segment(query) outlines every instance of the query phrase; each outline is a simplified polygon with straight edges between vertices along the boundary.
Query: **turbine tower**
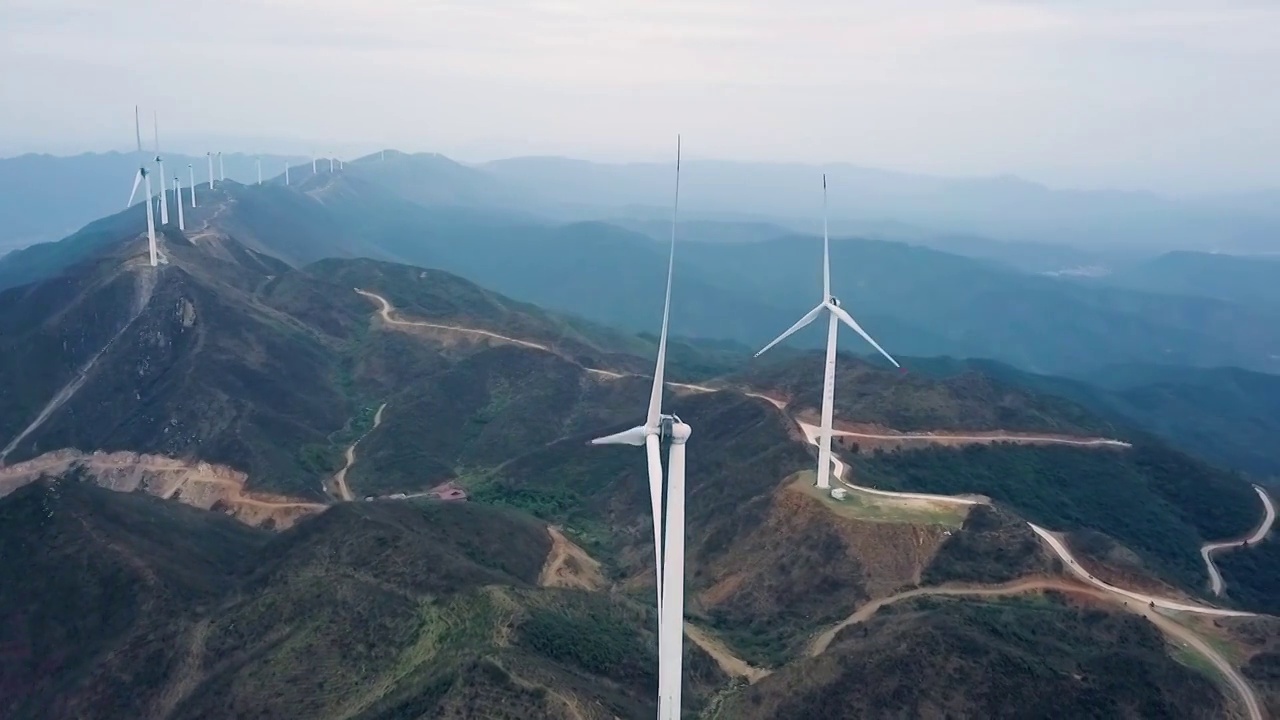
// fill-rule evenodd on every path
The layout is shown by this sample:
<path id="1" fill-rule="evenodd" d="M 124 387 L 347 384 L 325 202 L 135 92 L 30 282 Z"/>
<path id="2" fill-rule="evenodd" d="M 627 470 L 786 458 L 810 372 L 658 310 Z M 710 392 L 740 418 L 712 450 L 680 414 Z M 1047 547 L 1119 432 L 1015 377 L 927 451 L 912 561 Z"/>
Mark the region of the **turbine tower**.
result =
<path id="1" fill-rule="evenodd" d="M 135 106 L 135 129 L 137 144 L 137 151 L 140 157 L 140 166 L 134 180 L 130 196 L 126 206 L 131 207 L 140 183 L 145 183 L 146 202 L 145 200 L 149 247 L 150 266 L 154 267 L 158 265 L 155 223 L 151 205 L 152 190 L 149 175 L 146 166 L 146 158 L 143 154 L 140 132 L 140 123 L 137 106 Z"/>
<path id="2" fill-rule="evenodd" d="M 678 138 L 671 242 L 662 323 L 654 375 L 645 423 L 625 431 L 590 441 L 597 446 L 619 444 L 645 447 L 653 524 L 658 605 L 659 683 L 658 720 L 679 720 L 681 704 L 684 593 L 685 489 L 686 444 L 692 429 L 676 416 L 661 411 L 672 282 L 679 192 L 680 142 Z M 663 439 L 670 441 L 666 488 L 665 519 L 663 513 L 663 472 L 660 450 Z"/>
<path id="3" fill-rule="evenodd" d="M 334 161 L 332 157 L 330 157 L 329 160 L 329 169 L 330 173 L 334 172 Z"/>
<path id="4" fill-rule="evenodd" d="M 843 322 L 855 331 L 896 367 L 902 366 L 871 337 L 841 305 L 839 300 L 831 294 L 828 227 L 827 222 L 827 193 L 826 178 L 823 174 L 823 301 L 786 331 L 754 355 L 758 357 L 800 329 L 810 324 L 825 310 L 829 313 L 821 415 L 821 432 L 817 476 L 817 488 L 830 488 L 831 453 L 835 368 L 838 328 L 839 322 Z"/>
<path id="5" fill-rule="evenodd" d="M 219 173 L 219 182 L 225 182 L 225 169 L 223 161 L 223 154 L 220 150 L 217 154 Z"/>
<path id="6" fill-rule="evenodd" d="M 156 155 L 155 160 L 158 166 L 160 182 L 160 220 L 162 225 L 168 223 L 167 192 L 165 180 L 165 174 L 163 162 L 160 152 L 158 133 L 158 114 L 153 111 L 154 134 Z"/>
<path id="7" fill-rule="evenodd" d="M 213 158 L 213 154 L 211 151 L 206 153 L 208 162 L 208 171 L 209 187 L 211 191 L 214 187 Z"/>
<path id="8" fill-rule="evenodd" d="M 317 161 L 316 157 L 313 154 L 312 167 L 314 176 L 317 172 L 316 165 Z"/>
<path id="9" fill-rule="evenodd" d="M 261 160 L 260 156 L 256 156 L 255 159 L 257 171 L 257 184 L 260 185 L 262 184 L 262 179 Z"/>
<path id="10" fill-rule="evenodd" d="M 178 227 L 180 231 L 185 231 L 185 227 L 181 188 L 179 176 L 175 176 L 174 181 L 175 196 L 178 222 Z"/>
<path id="11" fill-rule="evenodd" d="M 286 187 L 290 184 L 289 165 L 287 159 L 284 164 L 284 175 Z"/>
<path id="12" fill-rule="evenodd" d="M 188 163 L 190 185 L 191 207 L 196 208 L 196 195 L 195 191 L 196 185 L 194 178 L 194 172 L 193 165 Z M 181 201 L 179 197 L 179 204 Z"/>

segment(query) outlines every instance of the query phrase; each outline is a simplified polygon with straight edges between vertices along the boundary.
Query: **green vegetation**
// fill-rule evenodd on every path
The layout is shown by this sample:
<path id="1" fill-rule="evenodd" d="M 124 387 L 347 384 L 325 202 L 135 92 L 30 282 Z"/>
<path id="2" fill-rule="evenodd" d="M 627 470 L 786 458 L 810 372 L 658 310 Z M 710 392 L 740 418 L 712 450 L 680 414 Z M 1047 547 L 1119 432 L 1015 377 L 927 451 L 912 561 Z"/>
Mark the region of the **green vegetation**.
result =
<path id="1" fill-rule="evenodd" d="M 1251 610 L 1272 615 L 1280 615 L 1280 542 L 1271 539 L 1248 547 L 1222 551 L 1215 555 L 1215 561 L 1224 580 L 1227 595 L 1239 606 Z"/>
<path id="2" fill-rule="evenodd" d="M 961 530 L 952 534 L 942 545 L 922 575 L 922 585 L 935 585 L 951 582 L 994 584 L 1010 581 L 1028 575 L 1049 570 L 1049 562 L 1044 553 L 1039 539 L 1024 521 L 1003 510 L 980 504 L 970 511 Z"/>
<path id="3" fill-rule="evenodd" d="M 383 502 L 342 504 L 277 536 L 245 527 L 228 518 L 139 494 L 119 494 L 69 480 L 31 484 L 0 501 L 0 648 L 4 649 L 0 715 L 18 720 L 55 716 L 142 717 L 170 697 L 175 703 L 169 716 L 182 720 L 199 717 L 416 718 L 573 718 L 567 704 L 601 708 L 615 717 L 638 718 L 652 715 L 655 656 L 652 611 L 621 596 L 535 587 L 551 545 L 545 527 L 521 514 L 470 504 Z M 709 659 L 689 648 L 688 706 L 693 712 L 725 680 Z M 191 663 L 220 671 L 185 675 Z"/>
<path id="4" fill-rule="evenodd" d="M 823 655 L 786 667 L 727 700 L 719 718 L 821 717 L 836 720 L 869 717 L 943 717 L 1034 718 L 1078 717 L 1121 718 L 1175 717 L 1205 719 L 1222 717 L 1226 701 L 1210 679 L 1177 663 L 1166 654 L 1164 641 L 1153 626 L 1130 614 L 1076 609 L 1056 603 L 1010 601 L 980 602 L 930 598 L 884 609 L 868 622 L 845 629 Z"/>
<path id="5" fill-rule="evenodd" d="M 814 484 L 814 471 L 804 471 L 798 475 L 791 485 L 819 501 L 839 516 L 859 520 L 900 524 L 935 525 L 959 529 L 964 522 L 968 509 L 954 504 L 930 503 L 926 501 L 895 499 L 849 489 L 843 499 L 835 499 L 828 490 L 819 489 Z"/>
<path id="6" fill-rule="evenodd" d="M 921 360 L 922 369 L 905 375 L 856 358 L 842 357 L 836 378 L 836 416 L 845 421 L 873 423 L 901 431 L 966 430 L 1010 430 L 1109 436 L 1116 432 L 1115 427 L 1071 401 L 1021 388 L 986 374 L 960 368 L 945 374 L 936 365 L 947 361 Z M 793 407 L 820 409 L 823 358 L 814 352 L 783 359 L 759 363 L 738 374 L 743 383 L 788 397 Z M 917 361 L 907 361 L 914 368 Z"/>
<path id="7" fill-rule="evenodd" d="M 879 488 L 948 494 L 979 493 L 1011 508 L 1020 515 L 1049 529 L 1089 529 L 1108 534 L 1138 553 L 1150 571 L 1193 592 L 1202 592 L 1208 577 L 1198 554 L 1203 540 L 1241 535 L 1261 518 L 1261 508 L 1252 489 L 1242 481 L 1156 444 L 1140 443 L 1130 450 L 1112 451 L 1055 446 L 979 445 L 959 449 L 933 448 L 909 452 L 881 453 L 853 460 L 860 479 Z"/>

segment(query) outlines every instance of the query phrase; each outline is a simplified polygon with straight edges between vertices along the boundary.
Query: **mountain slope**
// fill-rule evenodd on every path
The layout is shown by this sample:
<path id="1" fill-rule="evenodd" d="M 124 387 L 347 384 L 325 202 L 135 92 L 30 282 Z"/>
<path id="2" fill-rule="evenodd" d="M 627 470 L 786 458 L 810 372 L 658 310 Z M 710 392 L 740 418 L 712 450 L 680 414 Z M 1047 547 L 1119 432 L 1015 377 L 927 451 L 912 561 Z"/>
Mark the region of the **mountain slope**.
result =
<path id="1" fill-rule="evenodd" d="M 1182 251 L 1167 253 L 1141 263 L 1122 268 L 1102 279 L 1106 284 L 1164 294 L 1188 295 L 1219 299 L 1246 305 L 1263 305 L 1275 307 L 1280 304 L 1280 263 L 1270 256 L 1258 257 L 1237 256 L 1215 253 Z"/>
<path id="2" fill-rule="evenodd" d="M 1153 627 L 1132 616 L 1059 603 L 938 601 L 917 599 L 909 608 L 885 608 L 865 624 L 844 630 L 825 653 L 767 677 L 728 701 L 719 718 L 821 717 L 826 718 L 934 718 L 957 717 L 1018 718 L 1090 717 L 1127 718 L 1175 717 L 1204 719 L 1224 717 L 1225 699 L 1209 681 L 1165 655 L 1164 642 Z"/>
<path id="3" fill-rule="evenodd" d="M 256 717 L 362 718 L 455 717 L 633 718 L 652 714 L 655 659 L 652 612 L 608 595 L 540 588 L 536 584 L 551 545 L 545 526 L 515 514 L 464 504 L 353 503 L 340 506 L 265 543 L 261 534 L 218 516 L 150 498 L 113 493 L 67 480 L 30 485 L 0 502 L 6 522 L 0 530 L 2 556 L 8 577 L 46 569 L 40 581 L 0 589 L 6 619 L 2 641 L 7 717 L 189 718 Z M 686 696 L 692 709 L 722 677 L 705 656 L 691 648 Z M 62 632 L 44 632 L 53 621 Z M 81 567 L 97 554 L 100 563 Z"/>

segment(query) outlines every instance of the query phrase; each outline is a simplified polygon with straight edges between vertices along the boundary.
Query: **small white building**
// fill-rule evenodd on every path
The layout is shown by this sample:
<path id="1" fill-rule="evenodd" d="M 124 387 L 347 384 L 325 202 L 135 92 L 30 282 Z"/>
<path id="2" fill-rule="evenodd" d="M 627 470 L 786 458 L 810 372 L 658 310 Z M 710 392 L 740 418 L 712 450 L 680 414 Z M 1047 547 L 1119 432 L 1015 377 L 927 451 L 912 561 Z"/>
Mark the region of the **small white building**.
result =
<path id="1" fill-rule="evenodd" d="M 843 500 L 846 498 L 847 492 L 844 488 L 835 487 L 830 489 L 830 494 L 833 499 L 839 500 Z"/>

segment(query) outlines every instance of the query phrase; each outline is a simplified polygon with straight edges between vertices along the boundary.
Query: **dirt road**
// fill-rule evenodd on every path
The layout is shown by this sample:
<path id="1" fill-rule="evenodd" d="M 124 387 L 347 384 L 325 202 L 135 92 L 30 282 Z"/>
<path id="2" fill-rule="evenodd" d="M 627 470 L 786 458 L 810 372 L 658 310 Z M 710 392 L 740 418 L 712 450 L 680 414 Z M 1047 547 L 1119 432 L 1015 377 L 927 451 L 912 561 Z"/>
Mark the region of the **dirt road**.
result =
<path id="1" fill-rule="evenodd" d="M 822 654 L 841 630 L 869 619 L 882 607 L 915 597 L 931 595 L 982 597 L 1008 596 L 1048 590 L 1087 594 L 1098 599 L 1113 603 L 1117 601 L 1116 595 L 1108 591 L 1098 590 L 1067 581 L 1045 578 L 1017 580 L 1003 585 L 984 587 L 945 586 L 915 589 L 868 603 L 844 620 L 815 637 L 807 651 L 810 658 Z M 1228 660 L 1195 633 L 1142 603 L 1129 603 L 1120 605 L 1130 612 L 1142 615 L 1154 624 L 1170 639 L 1192 649 L 1211 663 L 1237 694 L 1251 720 L 1265 720 L 1260 703 L 1252 688 Z"/>
<path id="2" fill-rule="evenodd" d="M 545 345 L 519 339 L 489 331 L 459 326 L 447 325 L 417 321 L 407 321 L 393 318 L 392 314 L 395 310 L 394 306 L 382 296 L 355 287 L 355 292 L 375 300 L 381 304 L 379 313 L 383 321 L 392 325 L 431 328 L 487 337 L 517 345 L 547 351 L 551 350 Z"/>
<path id="3" fill-rule="evenodd" d="M 346 481 L 346 475 L 356 460 L 355 451 L 357 445 L 374 430 L 378 428 L 382 421 L 383 413 L 388 404 L 384 403 L 376 411 L 372 428 L 358 438 L 345 450 L 345 465 L 333 477 L 334 486 L 341 500 L 350 501 L 355 500 Z"/>
<path id="4" fill-rule="evenodd" d="M 60 450 L 0 469 L 0 497 L 45 475 L 58 475 L 74 468 L 83 469 L 100 487 L 121 492 L 143 491 L 163 499 L 173 499 L 205 510 L 217 506 L 246 524 L 257 526 L 268 523 L 276 529 L 288 528 L 303 517 L 323 511 L 327 505 L 245 490 L 247 475 L 228 467 L 152 455 L 124 452 L 87 454 L 72 450 Z"/>
<path id="5" fill-rule="evenodd" d="M 1212 555 L 1224 549 L 1238 547 L 1244 545 L 1253 546 L 1262 541 L 1269 533 L 1274 523 L 1276 516 L 1276 510 L 1272 500 L 1266 491 L 1256 484 L 1254 488 L 1263 503 L 1265 512 L 1264 519 L 1251 535 L 1246 538 L 1205 544 L 1201 549 L 1201 554 L 1210 575 L 1212 592 L 1220 597 L 1224 589 L 1224 585 L 1220 572 L 1213 560 Z"/>
<path id="6" fill-rule="evenodd" d="M 707 631 L 685 621 L 684 628 L 685 635 L 713 658 L 721 669 L 729 676 L 746 678 L 749 683 L 753 683 L 770 674 L 770 670 L 753 666 L 738 657 L 722 642 Z"/>

